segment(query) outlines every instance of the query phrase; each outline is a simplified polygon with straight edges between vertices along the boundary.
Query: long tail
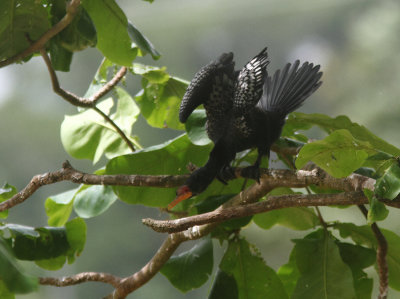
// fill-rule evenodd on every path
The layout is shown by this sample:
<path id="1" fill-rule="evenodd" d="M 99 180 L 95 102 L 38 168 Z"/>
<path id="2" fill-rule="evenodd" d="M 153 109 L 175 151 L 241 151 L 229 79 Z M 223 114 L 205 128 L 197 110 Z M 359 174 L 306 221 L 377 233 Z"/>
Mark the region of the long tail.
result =
<path id="1" fill-rule="evenodd" d="M 323 73 L 319 71 L 320 67 L 319 65 L 315 66 L 311 63 L 306 62 L 299 68 L 300 60 L 296 60 L 292 66 L 289 62 L 282 70 L 277 70 L 273 76 L 273 77 L 268 76 L 265 81 L 264 88 L 264 92 L 258 104 L 262 109 L 281 113 L 285 115 L 299 108 L 308 97 L 319 88 L 322 83 L 320 79 Z"/>

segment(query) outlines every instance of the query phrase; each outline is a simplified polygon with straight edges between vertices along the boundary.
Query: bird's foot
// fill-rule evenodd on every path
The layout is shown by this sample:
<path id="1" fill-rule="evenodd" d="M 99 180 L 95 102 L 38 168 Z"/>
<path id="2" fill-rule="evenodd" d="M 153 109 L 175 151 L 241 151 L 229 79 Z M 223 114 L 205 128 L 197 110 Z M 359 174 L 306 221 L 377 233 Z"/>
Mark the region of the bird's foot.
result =
<path id="1" fill-rule="evenodd" d="M 235 178 L 236 178 L 236 176 L 234 170 L 231 166 L 227 166 L 227 167 L 222 168 L 217 176 L 217 179 L 221 181 L 222 183 L 227 184 L 227 181 L 231 180 Z"/>
<path id="2" fill-rule="evenodd" d="M 248 178 L 256 180 L 259 184 L 260 182 L 260 171 L 259 166 L 253 165 L 251 166 L 246 167 L 241 170 L 241 176 L 245 178 Z"/>

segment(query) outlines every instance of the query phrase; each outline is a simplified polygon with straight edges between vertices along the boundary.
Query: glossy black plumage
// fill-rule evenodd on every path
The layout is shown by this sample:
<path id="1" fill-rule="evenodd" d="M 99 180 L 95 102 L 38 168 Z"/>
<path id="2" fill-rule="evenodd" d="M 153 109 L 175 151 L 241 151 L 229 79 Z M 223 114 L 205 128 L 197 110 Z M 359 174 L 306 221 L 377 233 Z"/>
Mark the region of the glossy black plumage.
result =
<path id="1" fill-rule="evenodd" d="M 267 75 L 266 66 L 269 64 L 266 47 L 239 71 L 234 71 L 233 53 L 223 54 L 216 60 L 201 69 L 191 82 L 181 103 L 180 120 L 184 123 L 196 107 L 203 104 L 207 115 L 207 133 L 215 145 L 206 164 L 193 172 L 185 184 L 185 189 L 189 188 L 194 195 L 205 190 L 215 177 L 220 175 L 221 171 L 230 165 L 237 152 L 252 148 L 258 148 L 258 157 L 253 166 L 248 167 L 248 173 L 258 179 L 258 170 L 262 156 L 269 155 L 270 147 L 279 137 L 287 115 L 299 107 L 322 83 L 320 79 L 323 73 L 318 71 L 320 67 L 307 62 L 300 66 L 300 62 L 296 61 L 293 65 L 289 63 L 281 70 L 276 71 L 272 77 Z"/>

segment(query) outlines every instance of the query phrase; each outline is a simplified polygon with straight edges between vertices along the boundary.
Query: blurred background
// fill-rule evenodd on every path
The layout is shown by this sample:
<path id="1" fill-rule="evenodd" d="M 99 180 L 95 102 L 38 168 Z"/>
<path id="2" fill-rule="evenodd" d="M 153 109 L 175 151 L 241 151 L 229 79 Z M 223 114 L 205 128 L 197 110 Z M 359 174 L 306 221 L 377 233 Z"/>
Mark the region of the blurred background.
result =
<path id="1" fill-rule="evenodd" d="M 267 45 L 271 62 L 269 68 L 271 72 L 296 59 L 322 64 L 324 85 L 302 106 L 301 111 L 311 113 L 323 113 L 333 117 L 344 114 L 396 146 L 400 146 L 398 135 L 400 124 L 399 112 L 400 76 L 400 1 L 338 0 L 334 1 L 308 0 L 299 1 L 289 0 L 219 0 L 167 0 L 153 2 L 119 0 L 119 4 L 133 23 L 148 37 L 163 55 L 159 61 L 139 57 L 138 62 L 167 67 L 169 74 L 190 80 L 197 70 L 223 52 L 230 51 L 235 53 L 236 65 L 240 67 Z M 9 66 L 0 70 L 0 185 L 7 181 L 21 190 L 35 174 L 56 170 L 68 158 L 77 169 L 89 172 L 103 165 L 105 160 L 94 166 L 88 161 L 78 161 L 68 156 L 61 145 L 59 131 L 65 114 L 74 114 L 77 110 L 53 93 L 46 68 L 41 58 L 35 58 L 25 64 Z M 152 257 L 165 237 L 143 226 L 140 219 L 147 217 L 162 217 L 158 210 L 116 202 L 107 212 L 98 217 L 87 220 L 88 234 L 85 250 L 76 263 L 54 273 L 44 271 L 27 263 L 29 272 L 43 276 L 56 276 L 69 275 L 84 271 L 108 272 L 120 276 L 129 275 L 138 270 Z M 266 232 L 252 225 L 243 232 L 248 240 L 259 247 L 267 264 L 275 269 L 287 262 L 293 244 L 291 240 L 305 235 L 279 226 Z M 74 55 L 71 73 L 59 73 L 61 86 L 79 95 L 84 94 L 102 58 L 95 48 Z M 26 202 L 11 210 L 8 221 L 33 226 L 45 226 L 47 222 L 43 204 L 48 196 L 71 188 L 72 184 L 61 183 L 42 188 Z M 163 275 L 159 274 L 129 298 L 206 298 L 211 283 L 184 295 L 175 289 Z M 41 287 L 38 293 L 17 297 L 22 298 L 99 298 L 113 290 L 101 283 L 87 283 L 78 286 L 63 288 Z M 181 132 L 150 128 L 142 119 L 135 125 L 133 134 L 138 135 L 143 145 L 157 144 Z M 323 216 L 328 220 L 340 219 L 361 224 L 366 223 L 357 209 L 323 208 Z M 381 225 L 398 233 L 400 226 L 398 211 L 393 211 Z M 133 96 L 139 91 L 139 80 L 129 77 L 126 87 Z M 215 262 L 223 253 L 221 246 L 216 242 Z M 194 243 L 186 243 L 179 251 L 190 248 Z M 391 290 L 392 297 L 400 295 Z M 368 272 L 374 276 L 374 269 Z"/>

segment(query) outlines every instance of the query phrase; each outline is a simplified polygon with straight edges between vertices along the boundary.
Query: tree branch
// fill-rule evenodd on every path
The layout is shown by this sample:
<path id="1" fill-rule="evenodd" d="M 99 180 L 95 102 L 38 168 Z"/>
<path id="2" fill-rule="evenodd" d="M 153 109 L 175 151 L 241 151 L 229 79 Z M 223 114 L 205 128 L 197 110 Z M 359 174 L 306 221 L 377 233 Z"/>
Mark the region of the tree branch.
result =
<path id="1" fill-rule="evenodd" d="M 183 231 L 190 227 L 210 223 L 217 223 L 236 218 L 240 218 L 278 209 L 293 207 L 322 206 L 337 205 L 357 205 L 369 203 L 367 199 L 361 191 L 355 192 L 348 192 L 332 194 L 294 194 L 278 196 L 271 196 L 265 201 L 223 209 L 184 218 L 172 220 L 155 220 L 147 218 L 142 220 L 143 224 L 147 225 L 157 232 L 167 232 L 169 233 Z"/>
<path id="2" fill-rule="evenodd" d="M 98 185 L 133 186 L 141 186 L 164 188 L 173 188 L 182 185 L 187 179 L 189 175 L 99 175 L 84 173 L 73 168 L 67 160 L 60 170 L 37 175 L 33 177 L 26 187 L 9 199 L 0 204 L 0 211 L 7 210 L 23 202 L 27 199 L 40 187 L 63 181 L 70 181 L 77 184 Z M 279 187 L 305 187 L 313 184 L 323 187 L 331 188 L 344 191 L 360 191 L 365 188 L 374 191 L 375 180 L 357 174 L 353 174 L 346 178 L 340 179 L 333 178 L 322 171 L 317 169 L 310 171 L 301 170 L 297 171 L 273 169 L 261 169 L 261 184 L 255 184 L 242 192 L 231 201 L 224 204 L 224 207 L 253 202 L 257 200 L 274 188 Z M 382 200 L 380 201 L 389 206 L 400 208 L 400 202 L 395 200 Z M 241 168 L 236 168 L 236 174 L 240 176 Z"/>
<path id="3" fill-rule="evenodd" d="M 187 179 L 188 175 L 160 175 L 156 176 L 148 175 L 98 175 L 81 172 L 73 168 L 68 161 L 63 163 L 62 168 L 56 171 L 37 175 L 33 177 L 26 187 L 9 199 L 1 203 L 0 204 L 0 211 L 7 210 L 23 202 L 31 196 L 36 190 L 45 185 L 48 185 L 63 181 L 70 181 L 77 184 L 98 185 L 141 186 L 168 188 L 180 186 Z"/>
<path id="4" fill-rule="evenodd" d="M 27 49 L 7 59 L 0 62 L 0 68 L 9 65 L 22 59 L 36 52 L 40 51 L 50 39 L 60 32 L 70 24 L 77 12 L 78 8 L 80 4 L 80 0 L 72 0 L 66 4 L 66 15 L 56 24 L 45 33 L 36 41 L 30 45 Z"/>
<path id="5" fill-rule="evenodd" d="M 61 97 L 73 105 L 80 107 L 93 108 L 99 99 L 107 93 L 123 78 L 127 71 L 127 67 L 123 67 L 114 75 L 115 76 L 90 98 L 86 98 L 80 97 L 70 92 L 65 90 L 60 86 L 58 78 L 56 73 L 52 65 L 49 57 L 43 47 L 40 52 L 49 72 L 52 84 L 53 91 Z"/>
<path id="6" fill-rule="evenodd" d="M 142 269 L 132 275 L 122 279 L 119 286 L 113 293 L 105 298 L 116 299 L 125 298 L 130 293 L 134 291 L 149 281 L 153 276 L 159 272 L 162 267 L 169 259 L 182 242 L 199 239 L 209 234 L 216 225 L 217 224 L 207 224 L 205 225 L 199 226 L 195 229 L 191 229 L 181 232 L 170 234 L 166 239 L 153 257 Z"/>
<path id="7" fill-rule="evenodd" d="M 313 184 L 330 187 L 334 186 L 352 190 L 373 187 L 374 180 L 358 175 L 354 175 L 344 179 L 335 179 L 316 169 L 309 171 L 271 170 L 262 170 L 261 184 L 254 184 L 211 213 L 226 215 L 233 213 L 240 214 L 249 209 L 259 209 L 258 205 L 265 204 L 269 209 L 295 205 L 299 206 L 303 204 L 305 206 L 310 205 L 310 199 L 315 205 L 330 204 L 347 204 L 348 195 L 353 204 L 357 202 L 361 204 L 368 202 L 363 196 L 362 192 L 353 192 L 338 194 L 313 195 L 312 199 L 305 195 L 294 197 L 286 195 L 286 201 L 279 197 L 260 203 L 254 203 L 274 188 L 284 185 L 291 186 L 301 186 Z M 109 274 L 99 273 L 81 273 L 74 276 L 59 279 L 53 278 L 42 278 L 40 283 L 58 286 L 65 286 L 90 281 L 99 281 L 109 283 L 115 287 L 115 291 L 106 298 L 124 298 L 129 294 L 149 281 L 162 267 L 182 242 L 198 239 L 208 234 L 223 219 L 219 219 L 216 222 L 193 226 L 183 231 L 170 234 L 153 257 L 142 269 L 130 276 L 123 278 L 119 278 Z M 187 179 L 188 175 L 166 176 L 115 175 L 96 175 L 84 173 L 73 169 L 69 163 L 65 162 L 62 169 L 52 173 L 35 176 L 33 180 L 41 178 L 38 182 L 30 184 L 23 190 L 13 197 L 17 199 L 21 197 L 27 198 L 31 195 L 29 190 L 33 187 L 37 189 L 42 185 L 63 180 L 69 180 L 76 183 L 112 185 L 165 187 L 175 187 L 180 185 Z M 190 218 L 184 218 L 177 221 L 190 222 Z M 241 169 L 237 168 L 236 172 L 240 173 Z M 247 204 L 247 206 L 232 206 Z"/>
<path id="8" fill-rule="evenodd" d="M 173 232 L 182 231 L 190 227 L 207 223 L 218 223 L 229 219 L 238 218 L 264 212 L 275 209 L 298 206 L 348 205 L 355 205 L 366 204 L 369 202 L 361 190 L 365 189 L 374 190 L 375 180 L 358 174 L 353 174 L 345 178 L 340 179 L 332 177 L 320 169 L 316 168 L 311 171 L 299 170 L 300 171 L 265 169 L 261 170 L 260 184 L 253 185 L 236 196 L 225 205 L 223 210 L 219 208 L 211 212 L 199 215 L 173 220 L 156 220 L 147 218 L 142 220 L 144 224 L 159 232 Z M 334 194 L 287 195 L 275 197 L 271 197 L 266 201 L 250 205 L 247 203 L 255 202 L 271 190 L 277 187 L 293 187 L 297 188 L 306 187 L 313 184 L 319 186 L 343 191 L 346 193 Z M 400 207 L 400 203 L 396 201 L 385 200 L 381 200 L 384 204 L 396 207 Z M 235 168 L 235 175 L 239 178 L 242 168 Z M 234 207 L 227 211 L 226 207 Z M 238 205 L 246 205 L 242 207 L 238 207 Z"/>

